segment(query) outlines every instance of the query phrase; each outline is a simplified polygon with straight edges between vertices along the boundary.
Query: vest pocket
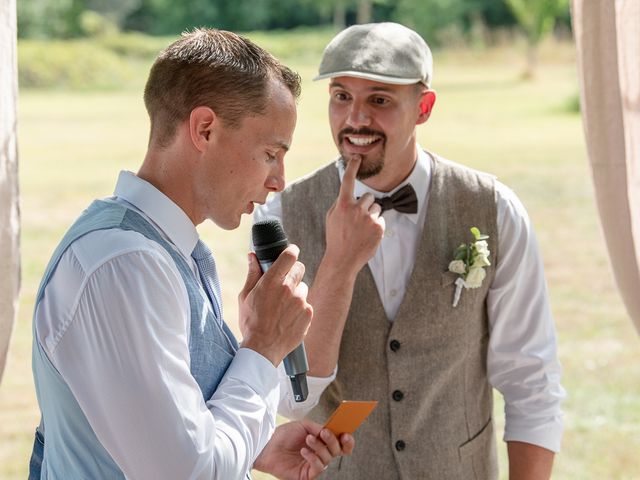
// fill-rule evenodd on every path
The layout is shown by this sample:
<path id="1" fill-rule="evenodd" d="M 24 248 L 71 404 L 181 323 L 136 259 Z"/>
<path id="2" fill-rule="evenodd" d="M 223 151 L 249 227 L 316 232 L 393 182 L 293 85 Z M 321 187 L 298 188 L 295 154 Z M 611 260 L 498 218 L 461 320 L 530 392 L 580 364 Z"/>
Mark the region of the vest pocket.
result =
<path id="1" fill-rule="evenodd" d="M 467 478 L 479 480 L 488 480 L 497 478 L 498 474 L 494 431 L 492 419 L 490 417 L 486 424 L 468 441 L 459 447 L 459 455 Z"/>

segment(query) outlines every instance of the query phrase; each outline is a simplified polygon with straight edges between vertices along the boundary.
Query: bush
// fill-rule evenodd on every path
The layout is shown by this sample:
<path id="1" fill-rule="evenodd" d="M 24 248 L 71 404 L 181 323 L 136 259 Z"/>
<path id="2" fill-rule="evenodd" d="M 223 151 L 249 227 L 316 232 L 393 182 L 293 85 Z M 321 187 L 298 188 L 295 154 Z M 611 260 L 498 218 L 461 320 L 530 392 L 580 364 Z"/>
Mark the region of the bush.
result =
<path id="1" fill-rule="evenodd" d="M 316 64 L 319 60 L 325 47 L 337 32 L 331 27 L 324 27 L 320 28 L 316 27 L 299 27 L 299 28 L 288 30 L 273 30 L 268 32 L 258 31 L 241 33 L 245 36 L 284 62 L 311 62 Z"/>
<path id="2" fill-rule="evenodd" d="M 153 37 L 139 33 L 120 33 L 109 28 L 107 23 L 102 23 L 100 15 L 84 15 L 84 28 L 96 37 L 83 39 L 50 41 L 20 39 L 18 43 L 18 66 L 20 86 L 30 88 L 109 89 L 132 84 L 131 80 L 143 78 L 148 71 L 149 65 L 160 51 L 179 37 Z M 335 33 L 332 28 L 299 28 L 299 29 L 268 32 L 248 32 L 244 34 L 286 63 L 297 62 L 317 64 L 324 48 Z"/>
<path id="3" fill-rule="evenodd" d="M 132 72 L 127 62 L 111 51 L 93 42 L 87 41 L 41 41 L 23 40 L 18 42 L 18 72 L 20 87 L 85 89 L 94 88 L 114 88 L 122 86 L 131 78 Z"/>
<path id="4" fill-rule="evenodd" d="M 105 35 L 97 39 L 99 44 L 121 56 L 142 59 L 153 60 L 161 50 L 177 39 L 179 36 L 171 37 L 153 37 L 139 33 L 132 32 L 130 33 L 122 33 Z"/>
<path id="5" fill-rule="evenodd" d="M 580 97 L 579 93 L 575 93 L 575 94 L 571 96 L 565 101 L 564 110 L 569 113 L 581 113 Z"/>
<path id="6" fill-rule="evenodd" d="M 118 27 L 111 21 L 99 13 L 91 10 L 84 10 L 79 17 L 79 24 L 85 37 L 97 37 L 110 34 L 118 34 Z"/>

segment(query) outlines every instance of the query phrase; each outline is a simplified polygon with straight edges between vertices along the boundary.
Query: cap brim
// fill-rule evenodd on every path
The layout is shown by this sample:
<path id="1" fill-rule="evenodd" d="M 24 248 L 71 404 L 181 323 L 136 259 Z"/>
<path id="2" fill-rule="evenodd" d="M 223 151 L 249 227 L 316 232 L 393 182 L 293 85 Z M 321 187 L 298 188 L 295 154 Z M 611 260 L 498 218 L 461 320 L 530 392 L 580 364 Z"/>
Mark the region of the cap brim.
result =
<path id="1" fill-rule="evenodd" d="M 360 78 L 389 84 L 404 85 L 409 85 L 421 82 L 427 84 L 420 78 L 401 78 L 357 71 L 339 71 L 337 72 L 332 72 L 319 75 L 313 78 L 313 81 L 343 76 Z"/>

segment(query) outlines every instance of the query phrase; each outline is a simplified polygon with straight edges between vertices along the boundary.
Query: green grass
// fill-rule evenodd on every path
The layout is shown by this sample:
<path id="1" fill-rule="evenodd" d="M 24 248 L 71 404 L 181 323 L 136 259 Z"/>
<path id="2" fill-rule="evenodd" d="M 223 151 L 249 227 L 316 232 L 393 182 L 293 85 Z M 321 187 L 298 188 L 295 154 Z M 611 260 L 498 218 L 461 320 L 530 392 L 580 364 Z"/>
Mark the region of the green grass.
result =
<path id="1" fill-rule="evenodd" d="M 543 52 L 538 79 L 523 84 L 519 78 L 523 63 L 521 53 L 506 49 L 435 52 L 435 87 L 439 94 L 432 120 L 418 130 L 422 145 L 444 156 L 493 173 L 516 191 L 530 212 L 542 248 L 564 370 L 564 383 L 569 395 L 564 405 L 566 429 L 562 452 L 556 459 L 554 479 L 640 479 L 640 342 L 628 319 L 614 286 L 596 212 L 580 117 L 566 111 L 567 101 L 577 93 L 576 71 L 571 45 L 551 45 Z M 19 138 L 21 187 L 23 281 L 18 319 L 12 340 L 7 369 L 0 392 L 0 479 L 24 478 L 38 414 L 30 368 L 31 329 L 30 324 L 34 296 L 45 264 L 64 230 L 93 198 L 111 194 L 119 169 L 136 170 L 145 152 L 148 127 L 141 96 L 145 64 L 134 82 L 123 90 L 102 92 L 21 92 L 19 108 Z M 286 161 L 289 181 L 332 159 L 335 154 L 326 119 L 326 83 L 311 83 L 319 53 L 313 48 L 314 55 L 302 55 L 299 50 L 292 51 L 293 65 L 302 74 L 304 82 L 294 143 Z M 205 224 L 199 231 L 214 249 L 222 278 L 226 316 L 234 325 L 237 311 L 236 296 L 244 281 L 249 222 L 246 218 L 239 229 L 230 233 Z M 283 53 L 295 37 L 275 38 L 261 42 Z M 505 447 L 500 441 L 502 476 L 506 478 Z M 497 397 L 495 416 L 501 426 L 502 404 Z M 270 478 L 257 473 L 256 479 Z M 308 44 L 322 43 L 312 38 Z"/>

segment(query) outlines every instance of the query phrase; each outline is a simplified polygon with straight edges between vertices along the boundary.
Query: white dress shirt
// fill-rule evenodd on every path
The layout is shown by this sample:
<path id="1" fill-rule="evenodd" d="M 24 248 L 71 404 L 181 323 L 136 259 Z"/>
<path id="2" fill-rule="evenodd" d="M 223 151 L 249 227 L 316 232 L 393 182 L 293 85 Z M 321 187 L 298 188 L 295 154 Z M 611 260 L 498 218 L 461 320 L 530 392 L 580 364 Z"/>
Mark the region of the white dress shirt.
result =
<path id="1" fill-rule="evenodd" d="M 487 306 L 491 333 L 488 352 L 487 367 L 489 382 L 504 395 L 506 421 L 504 439 L 532 443 L 554 451 L 559 451 L 563 427 L 560 404 L 566 393 L 560 384 L 561 367 L 558 360 L 554 325 L 550 310 L 542 262 L 534 232 L 525 209 L 511 189 L 496 181 L 497 223 L 499 234 L 500 263 L 496 266 L 495 276 L 488 293 Z M 374 256 L 368 263 L 388 319 L 393 322 L 401 304 L 412 271 L 426 216 L 431 167 L 429 155 L 419 148 L 416 165 L 407 180 L 390 192 L 377 192 L 358 180 L 355 185 L 354 196 L 359 197 L 369 191 L 377 197 L 392 194 L 407 183 L 412 183 L 418 199 L 418 213 L 404 214 L 390 209 L 383 213 L 386 226 L 384 237 Z M 308 413 L 317 403 L 323 391 L 335 378 L 335 374 L 325 379 L 317 379 L 309 387 L 309 398 L 303 403 L 281 405 L 281 413 L 296 418 Z M 259 206 L 254 215 L 256 221 L 268 218 L 283 218 L 280 194 L 274 194 L 265 206 Z M 340 166 L 339 172 L 341 180 L 345 171 Z"/>
<path id="2" fill-rule="evenodd" d="M 162 247 L 136 232 L 114 229 L 92 232 L 74 242 L 64 254 L 47 287 L 35 316 L 36 334 L 48 357 L 67 383 L 101 443 L 128 478 L 221 479 L 239 479 L 246 475 L 275 428 L 279 389 L 278 372 L 268 360 L 253 350 L 240 348 L 212 398 L 205 399 L 190 372 L 189 340 L 190 308 L 186 287 L 174 262 Z M 115 200 L 133 208 L 151 222 L 185 259 L 195 273 L 197 268 L 190 255 L 199 237 L 194 225 L 181 209 L 153 186 L 129 172 L 121 172 L 115 191 Z"/>

